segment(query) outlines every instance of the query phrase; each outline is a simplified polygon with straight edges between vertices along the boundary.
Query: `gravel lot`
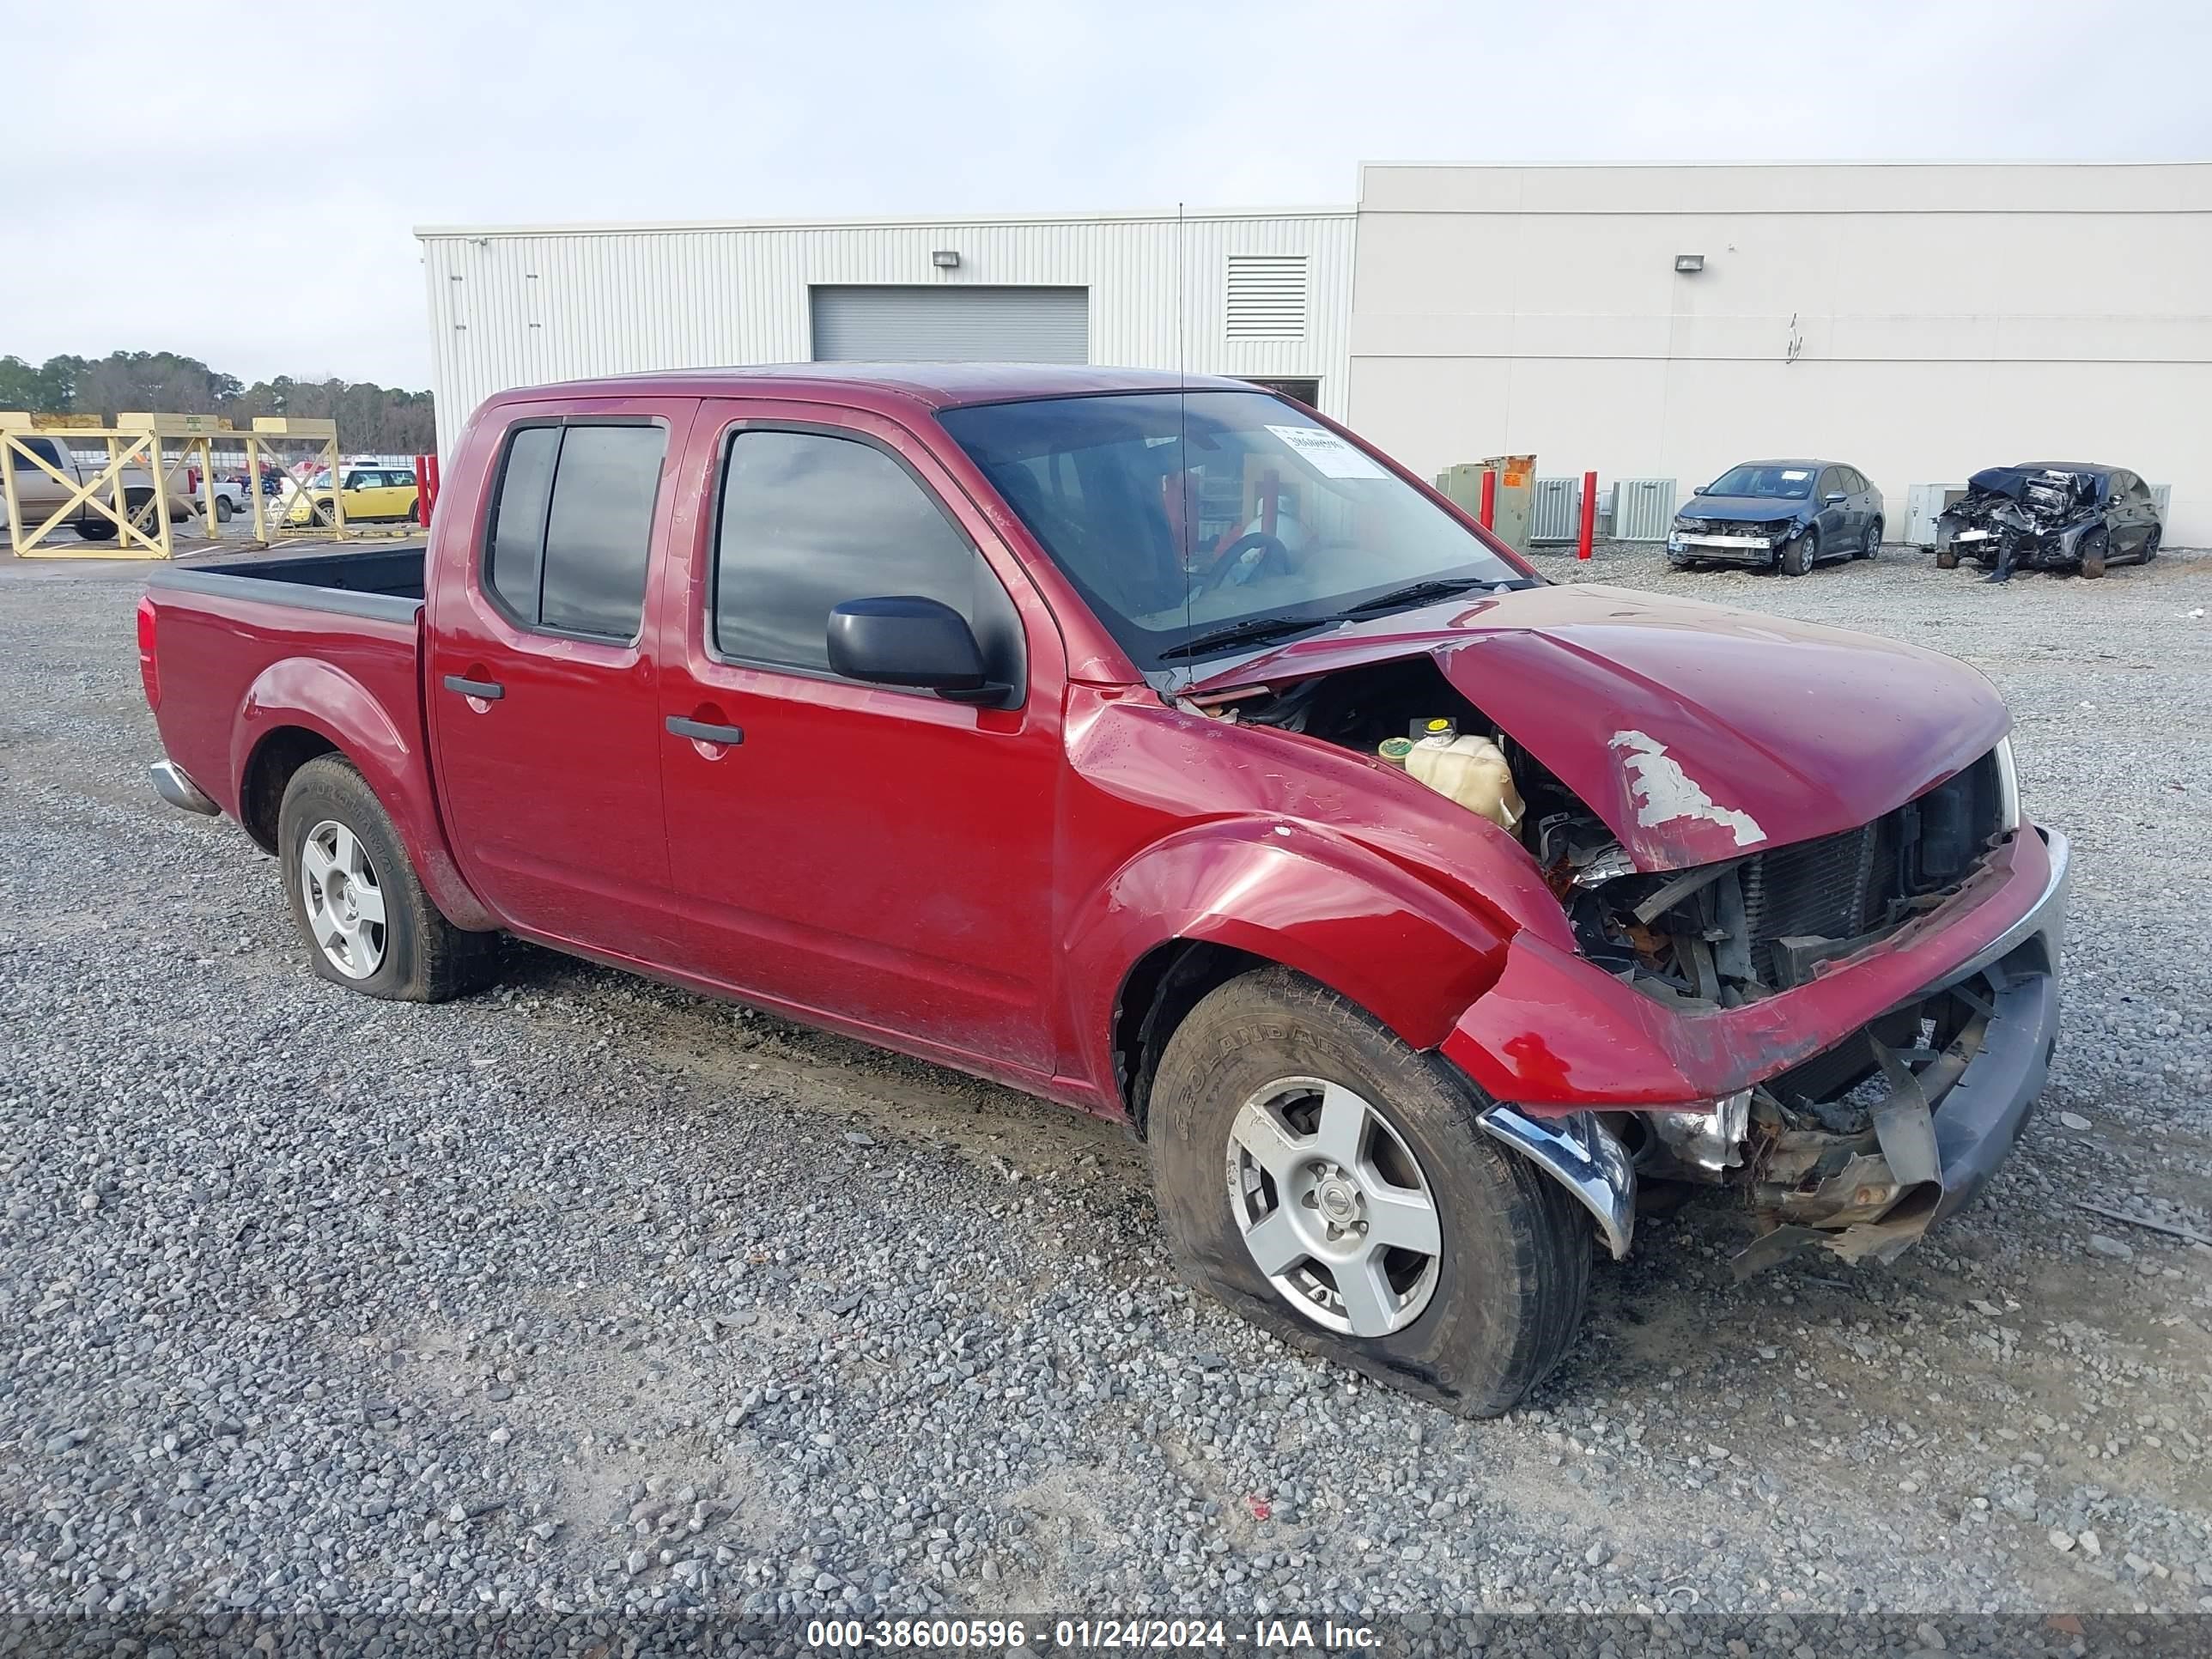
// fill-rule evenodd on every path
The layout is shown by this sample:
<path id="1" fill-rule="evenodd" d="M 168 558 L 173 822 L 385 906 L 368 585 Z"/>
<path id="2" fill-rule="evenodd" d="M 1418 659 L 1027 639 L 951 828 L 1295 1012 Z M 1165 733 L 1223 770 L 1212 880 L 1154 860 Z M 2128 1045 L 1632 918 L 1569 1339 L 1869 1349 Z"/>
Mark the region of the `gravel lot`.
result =
<path id="1" fill-rule="evenodd" d="M 310 976 L 266 860 L 235 830 L 161 807 L 143 783 L 156 741 L 136 679 L 129 568 L 0 565 L 0 1588 L 3 1611 L 574 1609 L 1264 1611 L 1643 1610 L 1764 1613 L 2212 1611 L 2212 1249 L 2077 1207 L 2081 1200 L 2212 1236 L 2212 957 L 2203 945 L 2212 790 L 2212 556 L 2176 553 L 2095 584 L 2031 575 L 1996 590 L 1894 549 L 1878 564 L 1824 568 L 1804 580 L 1668 571 L 1655 552 L 1608 552 L 1593 574 L 1901 636 L 1965 656 L 2007 691 L 2029 807 L 2075 837 L 2069 1029 L 2042 1116 L 1982 1203 L 1893 1269 L 1806 1260 L 1739 1289 L 1724 1267 L 1747 1230 L 1718 1209 L 1646 1223 L 1627 1265 L 1601 1264 L 1585 1340 L 1529 1410 L 1468 1425 L 1291 1353 L 1173 1283 L 1157 1239 L 1140 1152 L 1119 1131 L 973 1081 L 547 954 L 520 950 L 501 991 L 440 1008 L 372 1004 Z"/>

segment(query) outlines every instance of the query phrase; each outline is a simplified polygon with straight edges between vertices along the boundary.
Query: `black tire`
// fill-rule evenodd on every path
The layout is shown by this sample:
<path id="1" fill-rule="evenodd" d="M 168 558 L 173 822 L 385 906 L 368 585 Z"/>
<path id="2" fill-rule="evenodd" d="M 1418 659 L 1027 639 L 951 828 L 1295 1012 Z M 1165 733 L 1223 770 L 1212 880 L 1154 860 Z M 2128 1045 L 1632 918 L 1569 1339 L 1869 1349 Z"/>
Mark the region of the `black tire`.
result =
<path id="1" fill-rule="evenodd" d="M 89 542 L 109 542 L 116 539 L 118 533 L 116 525 L 105 516 L 89 514 L 78 520 L 73 527 L 79 538 Z"/>
<path id="2" fill-rule="evenodd" d="M 333 525 L 334 516 L 331 507 L 326 503 L 317 502 L 311 508 L 311 523 L 319 527 L 329 527 Z"/>
<path id="3" fill-rule="evenodd" d="M 1148 1131 L 1158 1208 L 1182 1268 L 1193 1283 L 1295 1346 L 1472 1418 L 1508 1412 L 1557 1365 L 1576 1340 L 1587 1303 L 1595 1234 L 1589 1218 L 1539 1168 L 1483 1133 L 1475 1119 L 1487 1103 L 1446 1061 L 1413 1051 L 1347 1000 L 1284 969 L 1263 969 L 1220 986 L 1190 1012 L 1167 1043 L 1152 1091 Z M 1297 1310 L 1261 1269 L 1244 1240 L 1225 1180 L 1231 1127 L 1246 1102 L 1284 1079 L 1316 1079 L 1348 1088 L 1370 1104 L 1425 1175 L 1442 1238 L 1427 1301 L 1407 1323 L 1389 1334 L 1364 1338 L 1326 1328 Z"/>
<path id="4" fill-rule="evenodd" d="M 419 525 L 421 521 L 421 501 L 419 495 L 410 502 L 406 516 L 407 522 Z"/>
<path id="5" fill-rule="evenodd" d="M 1936 555 L 1936 563 L 1938 569 L 1957 569 L 1960 562 L 1960 556 L 1954 549 L 1947 547 L 1938 550 Z"/>
<path id="6" fill-rule="evenodd" d="M 234 515 L 234 510 L 228 499 L 218 495 L 215 500 L 215 512 L 216 523 L 228 523 Z"/>
<path id="7" fill-rule="evenodd" d="M 354 766 L 338 755 L 324 755 L 302 764 L 289 781 L 279 811 L 278 848 L 288 904 L 318 975 L 352 991 L 386 1000 L 436 1002 L 465 994 L 490 981 L 496 966 L 497 935 L 465 932 L 453 926 L 429 901 L 380 802 Z M 381 963 L 362 978 L 340 969 L 313 933 L 301 877 L 304 848 L 310 833 L 325 822 L 342 826 L 360 842 L 382 902 Z"/>
<path id="8" fill-rule="evenodd" d="M 1878 556 L 1881 545 L 1883 524 L 1880 517 L 1871 520 L 1862 536 L 1860 546 L 1851 556 L 1855 560 L 1874 560 Z"/>
<path id="9" fill-rule="evenodd" d="M 1783 574 L 1794 577 L 1807 574 L 1819 556 L 1819 533 L 1817 529 L 1809 527 L 1800 535 L 1787 542 L 1780 551 L 1778 565 Z"/>
<path id="10" fill-rule="evenodd" d="M 2162 538 L 2161 527 L 2154 525 L 2148 531 L 2140 553 L 2140 562 L 2145 563 L 2151 562 L 2157 555 Z"/>
<path id="11" fill-rule="evenodd" d="M 2077 544 L 2080 560 L 2080 574 L 2085 579 L 2100 579 L 2105 575 L 2109 540 L 2108 533 L 2101 527 L 2084 534 Z"/>

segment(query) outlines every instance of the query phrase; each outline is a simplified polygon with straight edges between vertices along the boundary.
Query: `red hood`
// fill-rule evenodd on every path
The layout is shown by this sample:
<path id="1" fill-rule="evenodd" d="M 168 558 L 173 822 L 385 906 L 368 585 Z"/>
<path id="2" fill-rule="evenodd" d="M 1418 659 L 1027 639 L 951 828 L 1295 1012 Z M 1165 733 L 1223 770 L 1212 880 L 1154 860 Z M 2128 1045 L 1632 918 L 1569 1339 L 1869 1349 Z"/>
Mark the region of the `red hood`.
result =
<path id="1" fill-rule="evenodd" d="M 1270 651 L 1199 683 L 1200 691 L 1291 680 L 1427 651 L 1452 684 L 1578 795 L 1612 829 L 1643 870 L 1682 868 L 1860 826 L 1910 800 L 1985 753 L 2008 728 L 2004 701 L 1983 676 L 1954 659 L 1914 646 L 1742 611 L 1602 586 L 1568 585 L 1529 589 L 1356 623 Z"/>

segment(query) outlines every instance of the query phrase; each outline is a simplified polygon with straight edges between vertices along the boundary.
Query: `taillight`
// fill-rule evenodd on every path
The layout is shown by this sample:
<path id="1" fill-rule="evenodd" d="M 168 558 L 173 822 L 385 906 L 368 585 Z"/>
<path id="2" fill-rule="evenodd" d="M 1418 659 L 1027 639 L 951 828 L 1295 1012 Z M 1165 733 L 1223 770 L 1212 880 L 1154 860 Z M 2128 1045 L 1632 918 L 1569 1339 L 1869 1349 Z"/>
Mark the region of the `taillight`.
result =
<path id="1" fill-rule="evenodd" d="M 160 682 L 155 654 L 156 632 L 156 611 L 149 595 L 140 599 L 137 610 L 137 634 L 139 663 L 144 692 L 149 708 L 157 711 L 160 704 Z"/>

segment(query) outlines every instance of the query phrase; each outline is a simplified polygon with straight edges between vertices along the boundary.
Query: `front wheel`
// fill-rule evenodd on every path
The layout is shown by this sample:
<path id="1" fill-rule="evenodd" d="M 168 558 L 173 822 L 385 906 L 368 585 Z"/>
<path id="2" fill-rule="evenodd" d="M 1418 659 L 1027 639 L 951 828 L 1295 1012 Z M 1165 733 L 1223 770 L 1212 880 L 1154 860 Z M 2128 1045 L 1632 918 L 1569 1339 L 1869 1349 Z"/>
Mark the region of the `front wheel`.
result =
<path id="1" fill-rule="evenodd" d="M 367 995 L 396 1000 L 438 1001 L 475 989 L 490 978 L 496 938 L 457 929 L 429 902 L 388 816 L 360 772 L 341 757 L 325 754 L 301 766 L 286 787 L 280 810 L 278 846 L 289 907 L 319 975 Z"/>
<path id="2" fill-rule="evenodd" d="M 2109 542 L 2106 532 L 2100 528 L 2086 533 L 2079 543 L 2080 572 L 2084 579 L 2100 579 L 2106 574 L 2106 560 Z"/>
<path id="3" fill-rule="evenodd" d="M 1936 564 L 1938 568 L 1948 570 L 1958 568 L 1960 558 L 1955 550 L 1948 547 L 1936 551 Z"/>
<path id="4" fill-rule="evenodd" d="M 1200 1002 L 1169 1040 L 1153 1085 L 1148 1130 L 1158 1210 L 1182 1266 L 1193 1282 L 1296 1345 L 1474 1417 L 1510 1411 L 1571 1347 L 1586 1306 L 1593 1248 L 1591 1228 L 1569 1197 L 1534 1166 L 1486 1136 L 1475 1121 L 1484 1103 L 1446 1062 L 1415 1052 L 1345 999 L 1285 969 L 1268 968 L 1227 982 Z"/>
<path id="5" fill-rule="evenodd" d="M 1808 529 L 1784 545 L 1779 559 L 1779 568 L 1784 574 L 1793 577 L 1806 575 L 1819 556 L 1819 533 L 1816 529 Z"/>

